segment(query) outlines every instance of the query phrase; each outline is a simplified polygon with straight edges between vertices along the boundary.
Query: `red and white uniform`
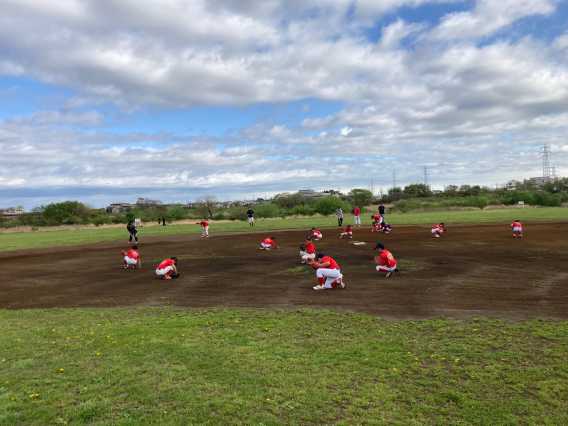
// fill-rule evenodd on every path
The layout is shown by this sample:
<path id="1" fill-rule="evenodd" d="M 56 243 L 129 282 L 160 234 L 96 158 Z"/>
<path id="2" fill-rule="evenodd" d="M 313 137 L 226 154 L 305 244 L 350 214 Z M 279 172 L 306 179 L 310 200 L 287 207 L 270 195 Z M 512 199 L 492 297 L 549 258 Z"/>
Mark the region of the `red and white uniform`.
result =
<path id="1" fill-rule="evenodd" d="M 344 230 L 344 232 L 342 233 L 340 238 L 343 238 L 347 237 L 352 238 L 352 229 L 350 227 L 346 227 Z"/>
<path id="2" fill-rule="evenodd" d="M 323 263 L 330 262 L 330 265 L 323 268 L 317 269 L 316 274 L 320 285 L 324 285 L 325 288 L 329 289 L 341 284 L 343 276 L 340 272 L 339 266 L 332 258 L 328 256 L 324 256 L 320 262 Z"/>
<path id="3" fill-rule="evenodd" d="M 321 232 L 317 230 L 314 230 L 313 233 L 313 237 L 317 239 L 316 240 L 322 239 L 323 237 Z"/>
<path id="4" fill-rule="evenodd" d="M 132 249 L 127 252 L 127 253 L 124 258 L 124 263 L 126 268 L 129 265 L 136 265 L 138 261 L 139 258 L 140 260 L 139 252 L 138 254 L 137 250 Z"/>
<path id="5" fill-rule="evenodd" d="M 384 220 L 382 216 L 380 215 L 376 215 L 372 218 L 375 220 L 380 224 L 382 224 Z"/>
<path id="6" fill-rule="evenodd" d="M 380 272 L 381 271 L 388 272 L 393 271 L 395 270 L 397 265 L 396 261 L 391 253 L 392 252 L 386 251 L 388 250 L 383 250 L 380 256 L 380 263 L 376 268 L 376 270 Z"/>
<path id="7" fill-rule="evenodd" d="M 372 229 L 373 233 L 375 231 L 380 231 L 381 229 L 381 223 L 377 222 L 376 222 L 372 224 Z"/>
<path id="8" fill-rule="evenodd" d="M 163 278 L 170 275 L 174 269 L 175 262 L 171 259 L 168 259 L 161 262 L 156 270 L 156 274 L 161 277 Z"/>
<path id="9" fill-rule="evenodd" d="M 517 232 L 520 235 L 522 235 L 522 226 L 520 222 L 513 222 L 511 225 L 511 226 L 513 230 L 514 236 L 515 236 Z"/>
<path id="10" fill-rule="evenodd" d="M 208 234 L 209 223 L 206 221 L 202 220 L 200 223 L 202 231 L 202 237 L 206 237 L 210 236 Z"/>
<path id="11" fill-rule="evenodd" d="M 278 248 L 274 242 L 271 238 L 265 238 L 261 243 L 261 249 L 270 249 L 271 246 Z"/>
<path id="12" fill-rule="evenodd" d="M 444 229 L 442 225 L 438 224 L 432 228 L 431 233 L 436 234 L 434 235 L 438 236 L 442 233 L 443 229 Z"/>
<path id="13" fill-rule="evenodd" d="M 305 262 L 309 259 L 314 260 L 315 258 L 315 249 L 312 242 L 304 244 L 306 247 L 306 251 L 300 251 L 300 254 L 303 262 Z"/>
<path id="14" fill-rule="evenodd" d="M 359 225 L 361 224 L 360 217 L 360 209 L 359 207 L 355 207 L 354 212 L 355 225 Z"/>

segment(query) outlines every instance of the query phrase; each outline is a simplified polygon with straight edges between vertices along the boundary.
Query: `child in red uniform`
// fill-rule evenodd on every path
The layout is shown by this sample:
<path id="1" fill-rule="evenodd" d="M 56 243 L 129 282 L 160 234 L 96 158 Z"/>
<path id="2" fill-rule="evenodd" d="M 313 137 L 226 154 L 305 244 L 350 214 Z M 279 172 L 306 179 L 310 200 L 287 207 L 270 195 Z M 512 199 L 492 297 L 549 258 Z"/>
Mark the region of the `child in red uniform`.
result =
<path id="1" fill-rule="evenodd" d="M 318 267 L 316 274 L 319 283 L 318 286 L 313 287 L 314 290 L 321 290 L 334 288 L 338 286 L 343 289 L 345 288 L 345 284 L 343 280 L 343 276 L 340 272 L 339 266 L 332 258 L 321 253 L 316 256 L 319 263 L 314 261 L 312 264 Z"/>
<path id="2" fill-rule="evenodd" d="M 441 223 L 436 225 L 433 227 L 431 232 L 434 234 L 436 238 L 439 238 L 441 233 L 446 233 L 447 231 L 444 227 L 445 225 L 442 221 Z"/>
<path id="3" fill-rule="evenodd" d="M 202 231 L 202 238 L 205 237 L 209 237 L 208 233 L 209 223 L 203 219 L 202 219 L 199 224 L 201 225 Z"/>
<path id="4" fill-rule="evenodd" d="M 312 228 L 313 236 L 316 240 L 316 241 L 322 239 L 323 237 L 321 232 L 319 231 L 314 227 Z"/>
<path id="5" fill-rule="evenodd" d="M 177 257 L 172 257 L 172 258 L 165 260 L 160 264 L 156 270 L 156 274 L 162 279 L 171 279 L 174 277 L 178 278 L 177 267 L 176 269 L 177 261 Z M 174 274 L 172 277 L 172 271 Z"/>
<path id="6" fill-rule="evenodd" d="M 377 271 L 381 272 L 387 272 L 386 278 L 388 278 L 394 273 L 398 274 L 399 272 L 396 261 L 393 256 L 390 252 L 384 249 L 384 245 L 382 243 L 378 243 L 375 248 L 379 253 L 379 256 L 376 256 L 374 260 L 378 265 L 376 268 Z"/>
<path id="7" fill-rule="evenodd" d="M 360 209 L 357 204 L 356 206 L 355 204 L 354 213 L 355 227 L 359 227 L 361 226 L 360 215 Z"/>
<path id="8" fill-rule="evenodd" d="M 519 220 L 515 220 L 511 225 L 511 227 L 513 231 L 514 238 L 518 237 L 517 236 L 518 233 L 520 239 L 521 237 L 522 239 L 522 226 Z"/>
<path id="9" fill-rule="evenodd" d="M 302 260 L 302 264 L 306 264 L 306 261 L 310 262 L 315 259 L 315 249 L 312 242 L 312 237 L 308 235 L 305 245 L 305 250 L 301 250 L 300 253 Z"/>
<path id="10" fill-rule="evenodd" d="M 341 234 L 340 238 L 345 238 L 347 237 L 352 238 L 352 232 L 351 225 L 347 225 L 347 227 L 343 230 L 345 231 Z"/>
<path id="11" fill-rule="evenodd" d="M 121 254 L 124 255 L 124 268 L 127 269 L 131 264 L 133 267 L 133 269 L 136 269 L 137 264 L 140 269 L 141 269 L 141 263 L 139 254 L 137 250 L 137 245 L 133 245 L 131 250 L 127 252 L 121 251 Z"/>
<path id="12" fill-rule="evenodd" d="M 276 248 L 277 249 L 279 249 L 279 247 L 275 245 L 274 241 L 275 239 L 275 237 L 265 238 L 261 243 L 261 245 L 260 249 L 263 250 L 268 250 L 272 249 L 270 247 L 272 246 Z"/>
<path id="13" fill-rule="evenodd" d="M 382 222 L 383 224 L 383 219 L 381 215 L 372 215 L 371 217 L 374 221 L 372 225 L 372 232 L 376 231 L 380 231 L 381 227 Z"/>

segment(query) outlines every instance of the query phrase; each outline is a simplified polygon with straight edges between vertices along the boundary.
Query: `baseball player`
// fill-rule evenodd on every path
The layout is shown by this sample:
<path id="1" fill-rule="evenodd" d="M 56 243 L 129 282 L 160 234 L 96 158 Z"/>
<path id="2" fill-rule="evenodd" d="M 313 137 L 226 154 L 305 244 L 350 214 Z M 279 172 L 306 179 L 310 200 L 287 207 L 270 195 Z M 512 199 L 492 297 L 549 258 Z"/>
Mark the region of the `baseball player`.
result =
<path id="1" fill-rule="evenodd" d="M 379 272 L 387 272 L 386 278 L 388 278 L 394 273 L 398 274 L 399 272 L 396 261 L 393 256 L 390 252 L 384 249 L 384 245 L 382 243 L 378 243 L 374 249 L 379 252 L 379 256 L 376 256 L 374 259 L 377 264 L 376 270 Z"/>
<path id="2" fill-rule="evenodd" d="M 312 262 L 312 267 L 316 270 L 316 274 L 319 284 L 312 289 L 317 290 L 321 290 L 334 288 L 338 286 L 343 289 L 345 288 L 345 284 L 343 280 L 343 276 L 340 272 L 340 269 L 338 265 L 332 258 L 321 253 L 316 256 L 317 260 Z"/>
<path id="3" fill-rule="evenodd" d="M 340 238 L 348 238 L 346 237 L 352 238 L 352 230 L 351 225 L 348 224 L 346 228 L 345 228 L 343 233 L 341 234 Z"/>
<path id="4" fill-rule="evenodd" d="M 249 206 L 247 213 L 248 218 L 249 226 L 254 226 L 254 211 L 252 210 L 252 206 Z"/>
<path id="5" fill-rule="evenodd" d="M 441 233 L 445 233 L 448 231 L 445 229 L 445 225 L 442 221 L 441 223 L 434 226 L 431 231 L 433 235 L 437 238 L 439 238 Z"/>
<path id="6" fill-rule="evenodd" d="M 202 238 L 205 237 L 209 237 L 208 231 L 209 227 L 209 223 L 204 219 L 201 219 L 200 223 L 202 231 Z"/>
<path id="7" fill-rule="evenodd" d="M 361 226 L 360 215 L 360 208 L 357 206 L 359 205 L 355 205 L 354 211 L 355 227 L 359 227 Z"/>
<path id="8" fill-rule="evenodd" d="M 511 225 L 511 227 L 513 231 L 514 238 L 516 238 L 518 233 L 519 238 L 521 238 L 523 237 L 522 232 L 522 226 L 519 220 L 515 220 Z"/>
<path id="9" fill-rule="evenodd" d="M 156 274 L 162 279 L 168 279 L 177 278 L 181 275 L 177 271 L 176 265 L 177 265 L 177 257 L 172 257 L 169 259 L 167 259 L 160 263 L 156 270 Z"/>
<path id="10" fill-rule="evenodd" d="M 372 232 L 376 231 L 380 231 L 381 225 L 384 221 L 382 216 L 380 215 L 371 215 L 371 219 L 375 221 L 373 222 L 372 227 Z"/>
<path id="11" fill-rule="evenodd" d="M 315 259 L 315 249 L 312 242 L 312 237 L 308 236 L 305 244 L 301 244 L 300 247 L 301 250 L 300 253 L 302 260 L 302 264 L 306 264 L 306 261 L 310 262 Z"/>
<path id="12" fill-rule="evenodd" d="M 339 207 L 338 207 L 335 213 L 336 213 L 338 220 L 338 227 L 341 227 L 343 222 L 343 213 L 341 208 Z"/>
<path id="13" fill-rule="evenodd" d="M 129 265 L 132 265 L 134 270 L 138 264 L 138 268 L 141 269 L 141 262 L 139 254 L 137 250 L 138 249 L 137 245 L 133 245 L 131 251 L 130 249 L 127 253 L 123 250 L 121 250 L 121 255 L 125 256 L 124 257 L 124 269 L 128 269 Z"/>
<path id="14" fill-rule="evenodd" d="M 315 239 L 317 241 L 323 238 L 323 236 L 321 232 L 319 231 L 314 227 L 312 227 L 313 236 Z"/>
<path id="15" fill-rule="evenodd" d="M 388 234 L 391 230 L 392 229 L 390 225 L 388 223 L 384 223 L 381 225 L 381 229 L 380 232 Z"/>
<path id="16" fill-rule="evenodd" d="M 134 237 L 135 243 L 136 245 L 138 241 L 137 236 L 137 229 L 135 225 L 130 222 L 127 225 L 127 230 L 129 231 L 130 235 L 130 237 L 128 243 L 131 244 L 132 242 L 133 237 Z"/>
<path id="17" fill-rule="evenodd" d="M 271 250 L 271 246 L 276 247 L 274 248 L 279 249 L 279 247 L 274 243 L 275 237 L 265 238 L 261 243 L 261 245 L 260 249 L 263 250 Z"/>

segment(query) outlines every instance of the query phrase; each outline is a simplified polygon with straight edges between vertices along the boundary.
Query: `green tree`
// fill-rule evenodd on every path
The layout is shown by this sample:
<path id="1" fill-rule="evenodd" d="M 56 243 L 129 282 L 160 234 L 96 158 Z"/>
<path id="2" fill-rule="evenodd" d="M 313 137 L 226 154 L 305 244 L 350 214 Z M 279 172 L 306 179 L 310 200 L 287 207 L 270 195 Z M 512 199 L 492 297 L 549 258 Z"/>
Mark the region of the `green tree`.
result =
<path id="1" fill-rule="evenodd" d="M 352 189 L 347 195 L 347 200 L 349 200 L 352 204 L 356 204 L 360 207 L 369 206 L 373 201 L 374 197 L 372 192 L 368 190 L 364 189 Z"/>
<path id="2" fill-rule="evenodd" d="M 339 198 L 331 195 L 325 197 L 319 198 L 316 203 L 314 209 L 315 212 L 325 215 L 333 214 L 339 206 L 345 213 L 351 210 L 351 206 Z"/>
<path id="3" fill-rule="evenodd" d="M 430 186 L 422 183 L 414 183 L 416 184 L 412 184 L 405 186 L 403 192 L 417 197 L 432 197 L 433 195 Z"/>
<path id="4" fill-rule="evenodd" d="M 450 185 L 446 186 L 443 193 L 441 194 L 446 198 L 453 198 L 458 196 L 459 194 L 458 187 L 455 185 Z"/>
<path id="5" fill-rule="evenodd" d="M 205 217 L 212 219 L 217 210 L 218 201 L 216 196 L 209 194 L 204 194 L 197 198 L 195 205 L 195 210 L 200 216 Z"/>
<path id="6" fill-rule="evenodd" d="M 53 225 L 57 225 L 65 223 L 75 223 L 88 222 L 90 215 L 93 210 L 93 208 L 77 201 L 65 201 L 60 203 L 52 203 L 46 206 L 41 206 L 41 214 L 48 224 Z"/>

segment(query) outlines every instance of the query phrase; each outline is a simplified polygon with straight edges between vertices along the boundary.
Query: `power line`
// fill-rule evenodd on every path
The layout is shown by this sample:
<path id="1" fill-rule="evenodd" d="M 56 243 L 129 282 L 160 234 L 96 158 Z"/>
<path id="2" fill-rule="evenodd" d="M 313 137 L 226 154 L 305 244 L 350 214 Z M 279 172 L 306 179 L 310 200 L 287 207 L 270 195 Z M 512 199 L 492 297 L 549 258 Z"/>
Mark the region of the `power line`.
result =
<path id="1" fill-rule="evenodd" d="M 427 187 L 428 185 L 428 167 L 426 166 L 424 166 L 424 183 Z"/>
<path id="2" fill-rule="evenodd" d="M 393 188 L 397 187 L 396 186 L 396 180 L 397 174 L 395 170 L 393 170 L 392 173 L 392 178 Z"/>
<path id="3" fill-rule="evenodd" d="M 543 147 L 540 149 L 541 155 L 541 157 L 543 161 L 543 181 L 545 182 L 549 182 L 550 180 L 550 171 L 551 173 L 549 162 L 551 156 L 551 152 L 549 147 L 545 143 Z"/>

